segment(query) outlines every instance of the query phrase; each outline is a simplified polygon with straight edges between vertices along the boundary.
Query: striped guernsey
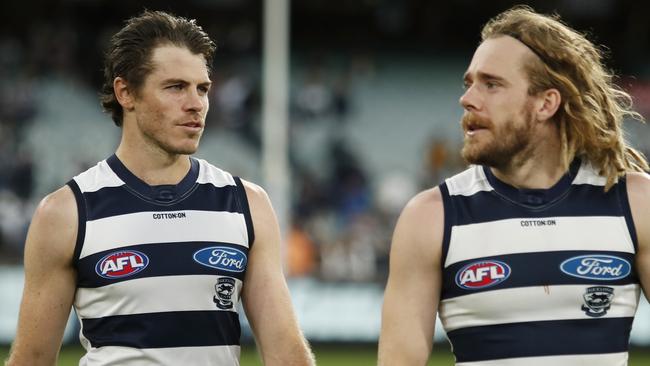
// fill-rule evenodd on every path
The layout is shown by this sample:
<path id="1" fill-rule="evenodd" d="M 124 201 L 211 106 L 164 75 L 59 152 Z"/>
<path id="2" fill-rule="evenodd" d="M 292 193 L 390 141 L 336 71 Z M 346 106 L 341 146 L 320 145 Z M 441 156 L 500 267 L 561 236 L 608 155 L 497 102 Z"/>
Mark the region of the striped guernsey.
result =
<path id="1" fill-rule="evenodd" d="M 238 365 L 240 329 L 237 307 L 246 271 L 249 248 L 254 239 L 250 213 L 244 189 L 240 180 L 202 160 L 191 158 L 191 170 L 178 185 L 149 186 L 134 175 L 114 155 L 74 178 L 68 183 L 75 194 L 79 215 L 79 227 L 75 253 L 75 260 L 78 276 L 74 307 L 81 323 L 80 339 L 87 352 L 79 365 Z"/>
<path id="2" fill-rule="evenodd" d="M 483 366 L 542 365 L 569 366 L 581 364 L 596 366 L 627 365 L 629 335 L 641 291 L 634 267 L 636 236 L 628 202 L 624 179 L 604 193 L 605 178 L 598 176 L 590 164 L 573 163 L 570 170 L 555 186 L 545 190 L 516 189 L 498 180 L 487 167 L 475 166 L 445 181 L 440 187 L 443 197 L 445 224 L 443 240 L 443 280 L 439 314 L 451 344 L 459 366 Z"/>

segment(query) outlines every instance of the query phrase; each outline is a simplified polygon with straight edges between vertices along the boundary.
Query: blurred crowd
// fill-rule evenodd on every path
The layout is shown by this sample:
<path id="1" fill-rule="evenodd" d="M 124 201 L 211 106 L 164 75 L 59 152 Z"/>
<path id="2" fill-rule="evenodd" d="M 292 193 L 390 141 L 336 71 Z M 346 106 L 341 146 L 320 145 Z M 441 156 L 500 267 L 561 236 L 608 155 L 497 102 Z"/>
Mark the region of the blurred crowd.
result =
<path id="1" fill-rule="evenodd" d="M 11 38 L 0 38 L 0 45 L 0 263 L 20 260 L 27 224 L 33 210 L 31 199 L 34 183 L 33 179 L 34 167 L 31 157 L 30 152 L 23 147 L 26 128 L 37 112 L 34 94 L 33 70 L 26 62 L 26 50 L 18 40 Z"/>

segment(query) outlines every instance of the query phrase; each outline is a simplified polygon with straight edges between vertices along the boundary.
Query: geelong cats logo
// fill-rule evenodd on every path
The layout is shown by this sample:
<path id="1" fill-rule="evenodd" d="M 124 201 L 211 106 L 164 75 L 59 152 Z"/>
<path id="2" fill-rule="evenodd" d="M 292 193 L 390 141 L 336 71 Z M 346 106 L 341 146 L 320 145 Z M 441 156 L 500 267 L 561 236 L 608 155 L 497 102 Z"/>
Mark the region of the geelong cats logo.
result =
<path id="1" fill-rule="evenodd" d="M 610 308 L 612 300 L 614 296 L 614 288 L 602 286 L 587 287 L 587 289 L 583 297 L 585 304 L 581 308 L 589 317 L 601 317 L 605 315 Z"/>
<path id="2" fill-rule="evenodd" d="M 215 288 L 216 295 L 213 297 L 213 301 L 219 309 L 227 310 L 233 308 L 233 295 L 235 291 L 235 280 L 231 278 L 227 277 L 219 278 Z"/>

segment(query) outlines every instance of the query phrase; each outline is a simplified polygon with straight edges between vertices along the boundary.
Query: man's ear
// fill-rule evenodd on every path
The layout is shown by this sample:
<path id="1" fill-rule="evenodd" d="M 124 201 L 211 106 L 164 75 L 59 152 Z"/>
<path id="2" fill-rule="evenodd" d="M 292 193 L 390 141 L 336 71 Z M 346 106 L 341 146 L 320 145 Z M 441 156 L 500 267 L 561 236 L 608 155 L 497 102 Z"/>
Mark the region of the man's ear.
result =
<path id="1" fill-rule="evenodd" d="M 135 97 L 133 93 L 129 88 L 126 80 L 121 77 L 117 77 L 114 79 L 113 86 L 114 92 L 117 100 L 124 110 L 132 110 L 134 107 L 134 99 Z"/>
<path id="2" fill-rule="evenodd" d="M 552 118 L 556 113 L 560 106 L 562 101 L 562 97 L 560 92 L 556 88 L 552 88 L 543 91 L 538 94 L 537 99 L 536 108 L 535 112 L 539 121 L 546 121 Z"/>

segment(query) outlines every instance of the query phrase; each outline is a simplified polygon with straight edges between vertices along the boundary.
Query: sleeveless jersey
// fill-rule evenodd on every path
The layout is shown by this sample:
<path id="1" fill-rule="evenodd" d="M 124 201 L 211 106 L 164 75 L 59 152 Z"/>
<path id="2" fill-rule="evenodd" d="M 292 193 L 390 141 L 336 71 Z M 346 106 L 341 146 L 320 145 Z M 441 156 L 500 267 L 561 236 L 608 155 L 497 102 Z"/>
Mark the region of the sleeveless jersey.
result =
<path id="1" fill-rule="evenodd" d="M 237 308 L 246 269 L 249 248 L 254 239 L 252 222 L 245 191 L 240 180 L 202 160 L 191 158 L 191 170 L 178 185 L 149 186 L 134 175 L 114 155 L 75 177 L 68 184 L 75 194 L 79 216 L 79 229 L 75 252 L 75 263 L 78 275 L 74 307 L 81 324 L 80 340 L 87 352 L 79 365 L 238 365 L 240 329 Z"/>
<path id="2" fill-rule="evenodd" d="M 566 175 L 554 186 L 545 190 L 516 189 L 498 180 L 487 167 L 475 166 L 445 181 L 440 187 L 443 198 L 445 227 L 443 238 L 443 278 L 439 315 L 459 366 L 534 366 L 543 365 L 566 366 L 580 365 L 603 366 L 627 365 L 629 337 L 640 294 L 639 280 L 634 267 L 636 236 L 627 197 L 625 179 L 604 193 L 605 178 L 598 175 L 590 164 L 576 161 Z"/>

